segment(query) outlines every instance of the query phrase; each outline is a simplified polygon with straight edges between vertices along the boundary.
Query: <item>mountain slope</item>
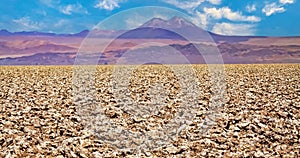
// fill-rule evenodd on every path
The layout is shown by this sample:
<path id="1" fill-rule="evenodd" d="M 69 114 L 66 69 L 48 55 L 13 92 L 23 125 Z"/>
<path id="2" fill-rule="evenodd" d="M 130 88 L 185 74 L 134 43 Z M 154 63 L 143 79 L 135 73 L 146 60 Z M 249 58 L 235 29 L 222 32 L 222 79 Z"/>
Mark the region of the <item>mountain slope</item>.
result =
<path id="1" fill-rule="evenodd" d="M 211 40 L 210 35 L 212 34 L 211 33 L 202 29 L 198 27 L 192 23 L 183 18 L 175 17 L 172 18 L 168 20 L 164 20 L 159 18 L 154 18 L 150 20 L 144 24 L 139 27 L 142 28 L 158 28 L 170 31 L 171 32 L 175 32 L 173 33 L 181 36 L 184 38 L 189 41 L 205 41 L 210 42 Z"/>
<path id="2" fill-rule="evenodd" d="M 87 36 L 92 38 L 97 38 L 96 42 L 103 40 L 109 40 L 117 35 L 120 35 L 108 48 L 102 55 L 100 60 L 100 64 L 114 64 L 126 51 L 138 48 L 140 51 L 152 49 L 142 44 L 149 42 L 160 43 L 164 43 L 164 47 L 172 47 L 178 50 L 194 64 L 205 64 L 203 58 L 195 48 L 192 43 L 200 44 L 214 40 L 223 57 L 225 63 L 300 63 L 300 37 L 283 37 L 285 38 L 275 37 L 227 36 L 218 35 L 204 30 L 182 18 L 174 17 L 168 20 L 164 20 L 159 18 L 153 18 L 136 29 L 130 30 L 85 30 L 76 34 L 61 34 L 34 32 L 21 32 L 11 33 L 6 30 L 0 30 L 0 56 L 3 56 L 0 60 L 0 65 L 58 65 L 73 64 L 75 59 L 76 52 L 80 47 L 82 40 Z M 96 48 L 92 41 L 87 47 Z M 88 56 L 87 60 L 94 57 Z M 162 46 L 156 46 L 157 49 Z M 162 56 L 165 54 L 162 51 Z"/>

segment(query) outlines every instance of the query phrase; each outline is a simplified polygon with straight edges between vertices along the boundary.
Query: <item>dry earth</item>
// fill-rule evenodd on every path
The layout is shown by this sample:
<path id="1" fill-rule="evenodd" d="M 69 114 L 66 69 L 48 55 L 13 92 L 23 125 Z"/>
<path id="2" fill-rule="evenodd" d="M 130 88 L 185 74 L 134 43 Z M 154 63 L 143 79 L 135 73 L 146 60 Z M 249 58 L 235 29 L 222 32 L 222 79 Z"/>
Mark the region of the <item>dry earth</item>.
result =
<path id="1" fill-rule="evenodd" d="M 208 115 L 209 101 L 211 95 L 209 79 L 205 65 L 193 65 L 200 80 L 199 87 L 199 97 L 198 104 L 202 108 L 196 109 L 197 113 L 192 124 L 181 133 L 176 141 L 171 142 L 166 146 L 150 151 L 137 153 L 133 150 L 129 151 L 122 151 L 98 139 L 83 123 L 82 119 L 78 114 L 72 95 L 73 67 L 64 66 L 0 67 L 0 153 L 0 157 L 133 157 L 142 156 L 165 157 L 282 157 L 300 157 L 300 64 L 280 65 L 225 65 L 227 88 L 227 93 L 224 99 L 224 105 L 217 110 L 218 114 L 214 126 L 204 133 L 202 127 L 197 125 Z M 136 99 L 139 104 L 148 99 L 147 93 L 152 84 L 159 81 L 168 92 L 166 99 L 173 103 L 166 105 L 158 114 L 152 117 L 153 122 L 148 118 L 140 120 L 121 111 L 114 111 L 115 102 L 108 83 L 112 76 L 112 66 L 101 66 L 97 67 L 96 88 L 96 95 L 100 104 L 98 106 L 106 110 L 107 117 L 117 124 L 128 130 L 152 130 L 151 124 L 157 124 L 162 125 L 175 114 L 178 102 L 173 101 L 180 90 L 180 86 L 174 74 L 163 66 L 141 66 L 132 77 L 130 89 L 132 98 Z"/>

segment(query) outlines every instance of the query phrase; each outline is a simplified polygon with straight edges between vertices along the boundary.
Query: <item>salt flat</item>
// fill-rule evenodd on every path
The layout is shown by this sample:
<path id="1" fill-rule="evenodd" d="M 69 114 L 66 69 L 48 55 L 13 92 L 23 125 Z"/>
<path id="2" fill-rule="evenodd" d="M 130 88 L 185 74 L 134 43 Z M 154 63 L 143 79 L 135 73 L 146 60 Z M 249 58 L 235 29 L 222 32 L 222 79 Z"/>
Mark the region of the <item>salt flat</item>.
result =
<path id="1" fill-rule="evenodd" d="M 250 156 L 277 157 L 281 156 L 300 157 L 300 69 L 300 64 L 265 64 L 260 65 L 225 65 L 226 92 L 223 99 L 224 104 L 216 109 L 212 127 L 205 130 L 201 123 L 211 113 L 209 100 L 213 95 L 210 90 L 211 84 L 206 65 L 192 65 L 199 80 L 197 87 L 199 88 L 197 103 L 200 109 L 195 109 L 196 113 L 191 124 L 181 132 L 177 139 L 162 147 L 149 151 L 138 153 L 134 150 L 128 151 L 121 150 L 108 143 L 101 140 L 96 133 L 98 129 L 93 130 L 84 123 L 85 118 L 78 114 L 78 101 L 72 97 L 75 89 L 73 72 L 74 68 L 70 66 L 14 66 L 0 67 L 0 156 L 23 157 L 105 157 L 129 157 L 142 156 L 165 157 L 173 156 L 186 157 L 205 157 L 209 156 L 218 157 L 235 157 Z M 129 95 L 137 104 L 146 106 L 152 102 L 163 103 L 157 111 L 146 117 L 142 118 L 124 112 L 117 107 L 117 101 L 111 89 L 110 81 L 114 76 L 114 66 L 97 66 L 95 76 L 95 97 L 98 103 L 96 108 L 103 109 L 108 120 L 126 130 L 133 131 L 150 131 L 166 124 L 175 116 L 179 105 L 183 103 L 177 97 L 182 89 L 178 76 L 165 66 L 157 65 L 144 65 L 136 69 L 129 79 Z M 157 92 L 163 96 L 150 100 Z M 155 83 L 161 83 L 161 88 Z M 150 88 L 155 86 L 159 89 Z M 187 80 L 190 75 L 186 75 Z"/>

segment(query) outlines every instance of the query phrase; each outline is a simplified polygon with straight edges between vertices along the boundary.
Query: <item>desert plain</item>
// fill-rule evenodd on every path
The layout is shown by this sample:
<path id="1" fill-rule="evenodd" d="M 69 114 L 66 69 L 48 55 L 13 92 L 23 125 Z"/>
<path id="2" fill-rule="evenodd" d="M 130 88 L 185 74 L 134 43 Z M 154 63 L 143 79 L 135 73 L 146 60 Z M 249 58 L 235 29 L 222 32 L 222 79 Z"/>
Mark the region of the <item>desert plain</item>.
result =
<path id="1" fill-rule="evenodd" d="M 208 114 L 212 95 L 210 88 L 211 84 L 206 65 L 192 65 L 199 81 L 197 86 L 199 94 L 197 102 L 200 108 L 195 110 L 197 114 L 193 118 L 193 122 L 181 132 L 177 139 L 165 145 L 149 151 L 139 152 L 132 150 L 121 150 L 102 140 L 86 126 L 78 112 L 76 101 L 73 96 L 74 86 L 74 66 L 0 66 L 0 157 L 300 157 L 300 64 L 261 64 L 243 65 L 237 64 L 224 66 L 225 74 L 226 92 L 223 99 L 223 104 L 215 110 L 217 114 L 211 127 L 205 131 L 199 124 Z M 136 131 L 141 130 L 150 131 L 157 126 L 163 126 L 176 114 L 177 106 L 181 102 L 176 102 L 176 94 L 180 93 L 180 85 L 172 71 L 161 65 L 145 65 L 138 68 L 131 77 L 129 89 L 131 97 L 141 104 L 150 99 L 148 91 L 158 81 L 166 91 L 165 104 L 155 116 L 141 119 L 123 112 L 114 108 L 116 102 L 109 84 L 113 76 L 113 66 L 97 66 L 94 79 L 95 87 L 95 94 L 99 108 L 105 109 L 106 117 L 117 125 L 127 130 Z"/>

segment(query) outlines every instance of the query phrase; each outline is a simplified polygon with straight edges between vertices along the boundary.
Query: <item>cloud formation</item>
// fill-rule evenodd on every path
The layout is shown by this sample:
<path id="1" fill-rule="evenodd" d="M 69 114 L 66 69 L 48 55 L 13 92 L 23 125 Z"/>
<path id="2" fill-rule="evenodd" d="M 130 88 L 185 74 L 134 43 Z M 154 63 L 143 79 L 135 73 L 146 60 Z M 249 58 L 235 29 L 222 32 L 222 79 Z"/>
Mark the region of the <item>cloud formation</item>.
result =
<path id="1" fill-rule="evenodd" d="M 286 11 L 284 7 L 280 5 L 278 5 L 275 3 L 270 3 L 272 4 L 267 4 L 262 10 L 263 14 L 264 12 L 266 16 L 271 16 L 272 14 L 281 13 Z"/>
<path id="2" fill-rule="evenodd" d="M 208 16 L 213 17 L 211 18 L 218 19 L 225 18 L 232 21 L 242 21 L 255 22 L 259 22 L 261 19 L 259 17 L 253 16 L 245 16 L 241 14 L 243 13 L 237 12 L 233 12 L 230 8 L 226 7 L 223 7 L 218 9 L 216 8 L 204 8 L 204 13 Z"/>
<path id="3" fill-rule="evenodd" d="M 15 23 L 25 31 L 30 30 L 38 30 L 42 28 L 43 26 L 44 28 L 44 24 L 40 22 L 35 22 L 30 19 L 30 17 L 21 17 L 23 18 L 15 19 L 12 21 Z"/>
<path id="4" fill-rule="evenodd" d="M 88 12 L 81 4 L 77 3 L 78 4 L 70 4 L 65 6 L 61 6 L 59 9 L 60 12 L 67 15 L 71 15 L 73 13 L 77 13 L 88 14 Z"/>
<path id="5" fill-rule="evenodd" d="M 208 0 L 208 2 L 210 2 L 212 4 L 217 5 L 221 4 L 222 0 Z"/>
<path id="6" fill-rule="evenodd" d="M 54 25 L 55 28 L 59 28 L 67 24 L 67 20 L 63 19 L 61 19 L 57 21 Z"/>
<path id="7" fill-rule="evenodd" d="M 249 3 L 246 7 L 246 9 L 248 12 L 252 12 L 256 11 L 256 5 L 254 4 L 250 5 Z"/>
<path id="8" fill-rule="evenodd" d="M 294 0 L 280 0 L 278 1 L 282 4 L 292 4 L 296 1 Z"/>
<path id="9" fill-rule="evenodd" d="M 180 0 L 166 0 L 165 2 L 173 5 L 177 7 L 188 11 L 189 12 L 191 12 L 195 10 L 198 6 L 202 4 L 205 0 L 194 0 L 190 1 Z M 214 1 L 219 1 L 217 0 L 211 0 Z"/>
<path id="10" fill-rule="evenodd" d="M 54 8 L 61 2 L 58 0 L 39 0 L 40 2 L 41 3 L 47 6 L 47 7 Z"/>
<path id="11" fill-rule="evenodd" d="M 163 1 L 165 2 L 173 5 L 181 9 L 183 9 L 190 13 L 195 11 L 202 3 L 207 2 L 208 2 L 214 5 L 218 5 L 221 4 L 222 0 L 188 0 L 190 1 L 182 0 L 165 0 L 167 1 Z"/>
<path id="12" fill-rule="evenodd" d="M 251 15 L 245 15 L 239 11 L 232 11 L 228 6 L 224 6 L 220 8 L 213 7 L 222 3 L 222 0 L 193 0 L 189 1 L 179 0 L 168 0 L 164 2 L 166 2 L 173 5 L 178 8 L 185 10 L 189 13 L 193 15 L 191 21 L 198 26 L 202 27 L 203 29 L 210 30 L 217 33 L 229 35 L 235 35 L 233 34 L 242 35 L 247 35 L 254 34 L 256 30 L 255 27 L 257 26 L 253 23 L 261 22 L 261 18 L 257 16 Z M 246 11 L 252 12 L 257 11 L 256 4 L 246 6 Z M 205 2 L 211 3 L 207 5 L 202 10 L 200 6 Z M 229 20 L 234 23 L 225 22 Z M 214 25 L 212 25 L 217 22 L 220 22 Z M 252 24 L 246 24 L 250 22 Z M 212 5 L 212 7 L 208 7 Z M 243 27 L 245 28 L 238 28 Z"/>
<path id="13" fill-rule="evenodd" d="M 108 10 L 110 11 L 116 9 L 114 8 L 119 8 L 119 6 L 120 8 L 119 3 L 124 2 L 120 0 L 99 0 L 97 4 L 94 6 L 95 8 Z"/>
<path id="14" fill-rule="evenodd" d="M 256 30 L 255 29 L 255 25 L 249 24 L 234 24 L 228 23 L 222 22 L 224 23 L 219 23 L 215 24 L 212 30 L 212 32 L 223 35 L 237 35 L 241 36 L 254 35 Z"/>
<path id="15" fill-rule="evenodd" d="M 198 26 L 199 26 L 204 29 L 207 29 L 209 21 L 208 23 L 208 20 L 207 15 L 198 11 L 197 12 L 196 10 L 195 15 L 192 19 L 192 22 Z"/>

